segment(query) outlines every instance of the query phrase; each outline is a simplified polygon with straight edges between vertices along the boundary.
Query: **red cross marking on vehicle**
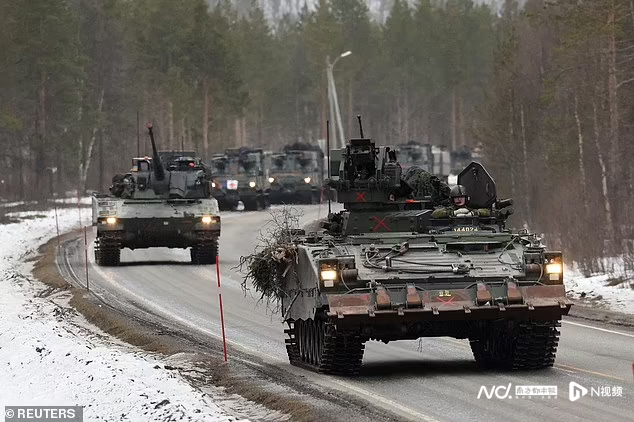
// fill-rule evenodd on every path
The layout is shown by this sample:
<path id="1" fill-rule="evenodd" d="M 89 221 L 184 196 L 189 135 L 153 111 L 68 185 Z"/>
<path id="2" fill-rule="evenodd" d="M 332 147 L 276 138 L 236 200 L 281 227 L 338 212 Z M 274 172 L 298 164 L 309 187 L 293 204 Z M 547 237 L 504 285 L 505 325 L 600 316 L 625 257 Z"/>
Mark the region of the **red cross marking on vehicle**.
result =
<path id="1" fill-rule="evenodd" d="M 385 222 L 385 221 L 387 217 L 382 218 L 384 219 L 380 219 L 376 216 L 373 216 L 373 218 L 377 223 L 373 230 L 374 232 L 378 231 L 378 229 L 382 227 L 387 231 L 391 231 L 391 230 Z"/>
<path id="2" fill-rule="evenodd" d="M 359 202 L 367 202 L 367 200 L 365 197 L 365 196 L 367 192 L 366 191 L 362 191 L 360 192 L 356 192 L 356 201 Z"/>

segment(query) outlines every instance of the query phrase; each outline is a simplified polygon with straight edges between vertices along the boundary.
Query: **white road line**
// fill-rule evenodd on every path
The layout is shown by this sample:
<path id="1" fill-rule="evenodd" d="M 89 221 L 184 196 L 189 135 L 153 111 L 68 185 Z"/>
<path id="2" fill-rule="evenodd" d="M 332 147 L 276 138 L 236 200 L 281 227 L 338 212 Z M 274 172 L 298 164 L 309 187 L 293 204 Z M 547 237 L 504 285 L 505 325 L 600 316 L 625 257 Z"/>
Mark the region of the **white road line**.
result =
<path id="1" fill-rule="evenodd" d="M 621 335 L 622 336 L 634 338 L 634 334 L 626 333 L 618 331 L 611 330 L 594 326 L 582 324 L 574 322 L 563 320 L 562 323 L 568 324 L 585 328 L 592 329 L 596 330 L 613 334 Z"/>
<path id="2" fill-rule="evenodd" d="M 371 402 L 379 402 L 384 405 L 388 406 L 388 408 L 397 409 L 402 413 L 410 416 L 414 418 L 418 421 L 435 422 L 439 422 L 438 420 L 409 408 L 402 405 L 394 401 L 366 390 L 355 385 L 338 379 L 333 378 L 327 380 L 336 385 L 337 384 L 347 390 L 351 390 L 362 396 L 364 396 Z"/>

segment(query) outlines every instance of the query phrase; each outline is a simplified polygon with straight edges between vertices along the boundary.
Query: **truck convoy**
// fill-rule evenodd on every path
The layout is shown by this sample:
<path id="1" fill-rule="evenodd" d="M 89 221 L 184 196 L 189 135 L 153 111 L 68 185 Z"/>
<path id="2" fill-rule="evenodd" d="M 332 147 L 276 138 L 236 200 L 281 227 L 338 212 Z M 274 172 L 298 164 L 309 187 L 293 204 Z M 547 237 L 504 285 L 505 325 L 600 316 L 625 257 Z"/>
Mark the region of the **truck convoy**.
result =
<path id="1" fill-rule="evenodd" d="M 271 166 L 269 174 L 270 190 L 270 199 L 272 204 L 293 203 L 303 203 L 314 204 L 321 201 L 321 189 L 323 184 L 324 160 L 324 155 L 319 147 L 300 143 L 285 146 L 282 152 L 270 154 Z"/>
<path id="2" fill-rule="evenodd" d="M 99 266 L 115 266 L 120 264 L 120 251 L 124 248 L 134 249 L 158 247 L 179 248 L 190 248 L 191 261 L 195 264 L 212 264 L 216 262 L 221 225 L 217 200 L 211 196 L 211 182 L 209 178 L 209 170 L 195 153 L 171 152 L 158 153 L 151 124 L 147 124 L 153 152 L 152 157 L 141 157 L 132 159 L 132 169 L 128 173 L 114 175 L 109 194 L 95 194 L 92 199 L 93 220 L 97 233 L 94 248 L 95 260 Z"/>
<path id="3" fill-rule="evenodd" d="M 329 374 L 357 375 L 362 364 L 365 343 L 371 339 L 383 342 L 441 336 L 468 339 L 475 359 L 481 366 L 511 369 L 538 369 L 552 366 L 556 355 L 561 317 L 569 312 L 571 305 L 564 290 L 562 253 L 548 249 L 536 235 L 523 230 L 513 232 L 506 227 L 506 219 L 512 212 L 512 200 L 498 198 L 494 181 L 482 164 L 471 163 L 458 174 L 459 193 L 466 197 L 466 205 L 455 207 L 450 198 L 414 197 L 416 190 L 401 178 L 402 169 L 393 146 L 379 146 L 362 135 L 360 139 L 351 139 L 346 147 L 331 153 L 331 176 L 326 184 L 337 191 L 338 201 L 344 204 L 344 211 L 330 214 L 319 233 L 307 233 L 299 229 L 292 231 L 267 253 L 263 250 L 258 258 L 268 258 L 269 280 L 253 280 L 278 286 L 282 292 L 276 295 L 280 302 L 287 333 L 286 346 L 290 364 Z"/>

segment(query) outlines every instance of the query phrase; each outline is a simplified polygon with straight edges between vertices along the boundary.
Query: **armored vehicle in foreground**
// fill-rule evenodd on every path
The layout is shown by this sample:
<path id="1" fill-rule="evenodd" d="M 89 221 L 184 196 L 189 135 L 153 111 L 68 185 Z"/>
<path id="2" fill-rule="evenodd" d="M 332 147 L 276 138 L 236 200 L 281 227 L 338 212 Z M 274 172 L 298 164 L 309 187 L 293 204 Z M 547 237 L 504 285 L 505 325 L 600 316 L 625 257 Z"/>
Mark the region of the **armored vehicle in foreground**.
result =
<path id="1" fill-rule="evenodd" d="M 303 203 L 314 204 L 321 201 L 321 190 L 323 183 L 323 170 L 324 155 L 320 148 L 309 145 L 297 143 L 292 145 L 287 145 L 281 153 L 271 154 L 271 167 L 268 180 L 270 184 L 270 200 L 272 204 L 293 203 Z"/>
<path id="2" fill-rule="evenodd" d="M 233 207 L 237 192 L 238 201 L 242 201 L 245 210 L 263 210 L 270 206 L 269 194 L 270 186 L 267 174 L 268 167 L 264 157 L 264 151 L 260 148 L 243 147 L 227 149 L 224 156 L 217 156 L 212 159 L 212 173 L 215 186 L 214 196 Z"/>
<path id="3" fill-rule="evenodd" d="M 343 212 L 329 215 L 322 232 L 305 234 L 299 229 L 293 232 L 288 246 L 277 245 L 271 254 L 272 280 L 282 286 L 281 309 L 287 329 L 287 351 L 291 364 L 331 374 L 357 374 L 360 370 L 366 340 L 386 342 L 445 336 L 469 340 L 476 361 L 483 366 L 513 369 L 536 369 L 553 366 L 558 342 L 560 319 L 571 307 L 564 290 L 562 253 L 547 249 L 536 236 L 525 231 L 511 232 L 505 225 L 512 201 L 498 199 L 494 181 L 482 165 L 472 162 L 459 175 L 459 183 L 470 193 L 469 212 L 446 213 L 443 218 L 431 218 L 435 205 L 429 197 L 412 198 L 413 188 L 401 180 L 401 168 L 393 148 L 376 144 L 362 135 L 362 139 L 352 139 L 344 149 L 332 152 L 330 187 L 337 190 L 338 200 L 344 204 Z"/>
<path id="4" fill-rule="evenodd" d="M 153 157 L 134 158 L 132 170 L 128 173 L 114 176 L 109 195 L 93 195 L 93 224 L 97 229 L 94 251 L 97 264 L 107 266 L 120 264 L 120 251 L 124 248 L 134 249 L 155 247 L 190 248 L 191 262 L 197 264 L 215 264 L 218 251 L 218 240 L 221 226 L 217 201 L 211 196 L 209 176 L 201 161 L 193 154 L 174 153 L 170 158 L 163 154 L 167 161 L 167 169 L 157 151 L 151 125 L 147 125 L 153 150 Z"/>

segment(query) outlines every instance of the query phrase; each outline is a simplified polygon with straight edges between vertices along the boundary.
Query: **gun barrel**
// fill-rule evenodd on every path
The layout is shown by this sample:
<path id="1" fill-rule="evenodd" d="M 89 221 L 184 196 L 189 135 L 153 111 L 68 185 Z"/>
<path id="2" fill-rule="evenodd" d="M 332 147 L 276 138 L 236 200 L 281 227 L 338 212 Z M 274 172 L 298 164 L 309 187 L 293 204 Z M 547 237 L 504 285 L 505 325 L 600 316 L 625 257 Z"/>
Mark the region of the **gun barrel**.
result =
<path id="1" fill-rule="evenodd" d="M 152 162 L 153 160 L 153 169 L 156 180 L 160 181 L 164 180 L 165 175 L 165 171 L 159 155 L 157 149 L 154 137 L 152 124 L 148 123 L 147 127 L 148 129 L 151 142 L 152 146 L 153 157 Z"/>

